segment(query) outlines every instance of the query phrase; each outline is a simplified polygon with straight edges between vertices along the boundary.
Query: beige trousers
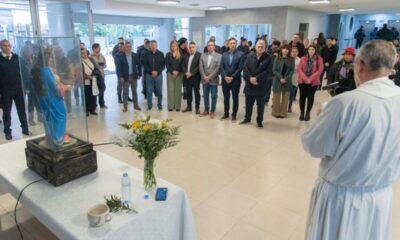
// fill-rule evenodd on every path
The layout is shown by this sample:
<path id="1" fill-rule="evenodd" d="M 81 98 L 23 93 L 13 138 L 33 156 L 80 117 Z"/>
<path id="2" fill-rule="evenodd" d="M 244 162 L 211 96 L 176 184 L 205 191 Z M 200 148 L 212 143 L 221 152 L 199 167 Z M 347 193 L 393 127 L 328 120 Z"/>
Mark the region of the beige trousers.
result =
<path id="1" fill-rule="evenodd" d="M 287 116 L 288 104 L 290 93 L 291 92 L 287 92 L 284 91 L 280 92 L 273 92 L 273 107 L 272 112 L 273 116 L 278 117 L 285 117 Z"/>

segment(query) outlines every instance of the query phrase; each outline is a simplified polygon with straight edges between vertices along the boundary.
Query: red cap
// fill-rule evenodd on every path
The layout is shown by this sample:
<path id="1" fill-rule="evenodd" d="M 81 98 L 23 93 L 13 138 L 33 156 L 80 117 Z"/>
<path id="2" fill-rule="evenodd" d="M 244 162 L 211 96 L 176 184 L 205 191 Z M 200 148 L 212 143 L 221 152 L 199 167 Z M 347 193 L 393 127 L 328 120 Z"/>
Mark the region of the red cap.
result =
<path id="1" fill-rule="evenodd" d="M 354 55 L 356 55 L 355 50 L 354 48 L 346 48 L 343 54 L 343 55 L 347 55 L 345 54 L 350 55 L 356 56 Z"/>

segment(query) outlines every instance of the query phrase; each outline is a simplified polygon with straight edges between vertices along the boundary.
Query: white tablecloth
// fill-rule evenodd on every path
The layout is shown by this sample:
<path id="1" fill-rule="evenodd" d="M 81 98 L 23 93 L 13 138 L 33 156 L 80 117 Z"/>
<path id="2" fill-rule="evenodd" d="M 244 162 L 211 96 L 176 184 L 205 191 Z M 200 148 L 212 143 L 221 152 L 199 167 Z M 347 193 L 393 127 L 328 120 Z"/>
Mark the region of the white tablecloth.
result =
<path id="1" fill-rule="evenodd" d="M 150 240 L 154 239 L 177 240 L 188 240 L 195 239 L 195 228 L 190 203 L 184 191 L 178 187 L 161 179 L 157 179 L 158 187 L 168 187 L 168 201 L 157 202 L 152 199 L 144 199 L 145 192 L 142 186 L 143 172 L 97 150 L 98 171 L 58 187 L 53 186 L 45 181 L 38 182 L 32 185 L 25 190 L 21 199 L 22 205 L 61 239 L 131 239 Z M 25 139 L 0 145 L 0 187 L 9 192 L 16 198 L 24 186 L 41 178 L 27 167 L 24 149 L 26 145 Z M 124 172 L 128 172 L 131 179 L 134 208 L 140 213 L 113 213 L 111 222 L 99 228 L 90 228 L 85 214 L 88 208 L 98 203 L 104 203 L 104 196 L 114 194 L 121 195 L 121 177 Z"/>

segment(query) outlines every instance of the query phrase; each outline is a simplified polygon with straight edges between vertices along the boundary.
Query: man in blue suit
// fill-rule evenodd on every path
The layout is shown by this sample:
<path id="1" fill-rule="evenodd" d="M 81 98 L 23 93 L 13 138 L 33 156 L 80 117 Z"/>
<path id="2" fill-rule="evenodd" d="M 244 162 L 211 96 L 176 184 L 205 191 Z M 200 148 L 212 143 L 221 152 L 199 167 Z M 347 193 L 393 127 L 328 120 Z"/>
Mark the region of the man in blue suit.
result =
<path id="1" fill-rule="evenodd" d="M 228 41 L 229 51 L 224 53 L 223 54 L 221 62 L 221 69 L 222 87 L 224 98 L 224 114 L 221 119 L 223 120 L 229 118 L 230 102 L 230 96 L 232 92 L 233 105 L 232 112 L 232 121 L 236 121 L 237 114 L 239 101 L 239 94 L 241 82 L 241 74 L 243 66 L 244 57 L 244 53 L 237 50 L 237 40 L 234 38 L 230 38 Z"/>
<path id="2" fill-rule="evenodd" d="M 137 85 L 137 81 L 141 76 L 141 67 L 138 55 L 132 51 L 132 43 L 126 40 L 124 48 L 124 53 L 119 54 L 116 58 L 116 68 L 118 79 L 123 87 L 123 112 L 127 112 L 128 99 L 129 93 L 129 87 L 131 87 L 134 105 L 134 109 L 140 111 L 141 109 L 138 104 Z"/>

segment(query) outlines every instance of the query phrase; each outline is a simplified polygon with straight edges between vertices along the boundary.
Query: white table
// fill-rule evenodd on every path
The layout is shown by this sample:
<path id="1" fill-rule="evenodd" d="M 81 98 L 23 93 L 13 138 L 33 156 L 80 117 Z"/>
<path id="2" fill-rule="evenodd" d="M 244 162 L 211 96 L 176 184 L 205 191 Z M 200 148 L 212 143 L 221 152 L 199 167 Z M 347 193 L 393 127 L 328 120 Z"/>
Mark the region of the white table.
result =
<path id="1" fill-rule="evenodd" d="M 158 187 L 168 187 L 168 201 L 157 202 L 152 199 L 144 199 L 145 192 L 142 186 L 143 171 L 137 169 L 97 150 L 98 171 L 58 187 L 53 186 L 45 181 L 38 182 L 32 185 L 25 190 L 20 200 L 24 207 L 61 239 L 102 239 L 179 240 L 187 240 L 196 239 L 194 222 L 190 203 L 184 191 L 178 187 L 161 179 L 157 179 Z M 0 187 L 9 192 L 16 198 L 24 186 L 41 178 L 27 167 L 24 149 L 26 145 L 25 139 L 0 145 Z M 111 222 L 98 228 L 90 228 L 85 214 L 88 208 L 98 203 L 104 203 L 104 196 L 114 194 L 121 195 L 121 177 L 124 172 L 128 172 L 131 179 L 134 208 L 140 213 L 113 213 Z"/>

